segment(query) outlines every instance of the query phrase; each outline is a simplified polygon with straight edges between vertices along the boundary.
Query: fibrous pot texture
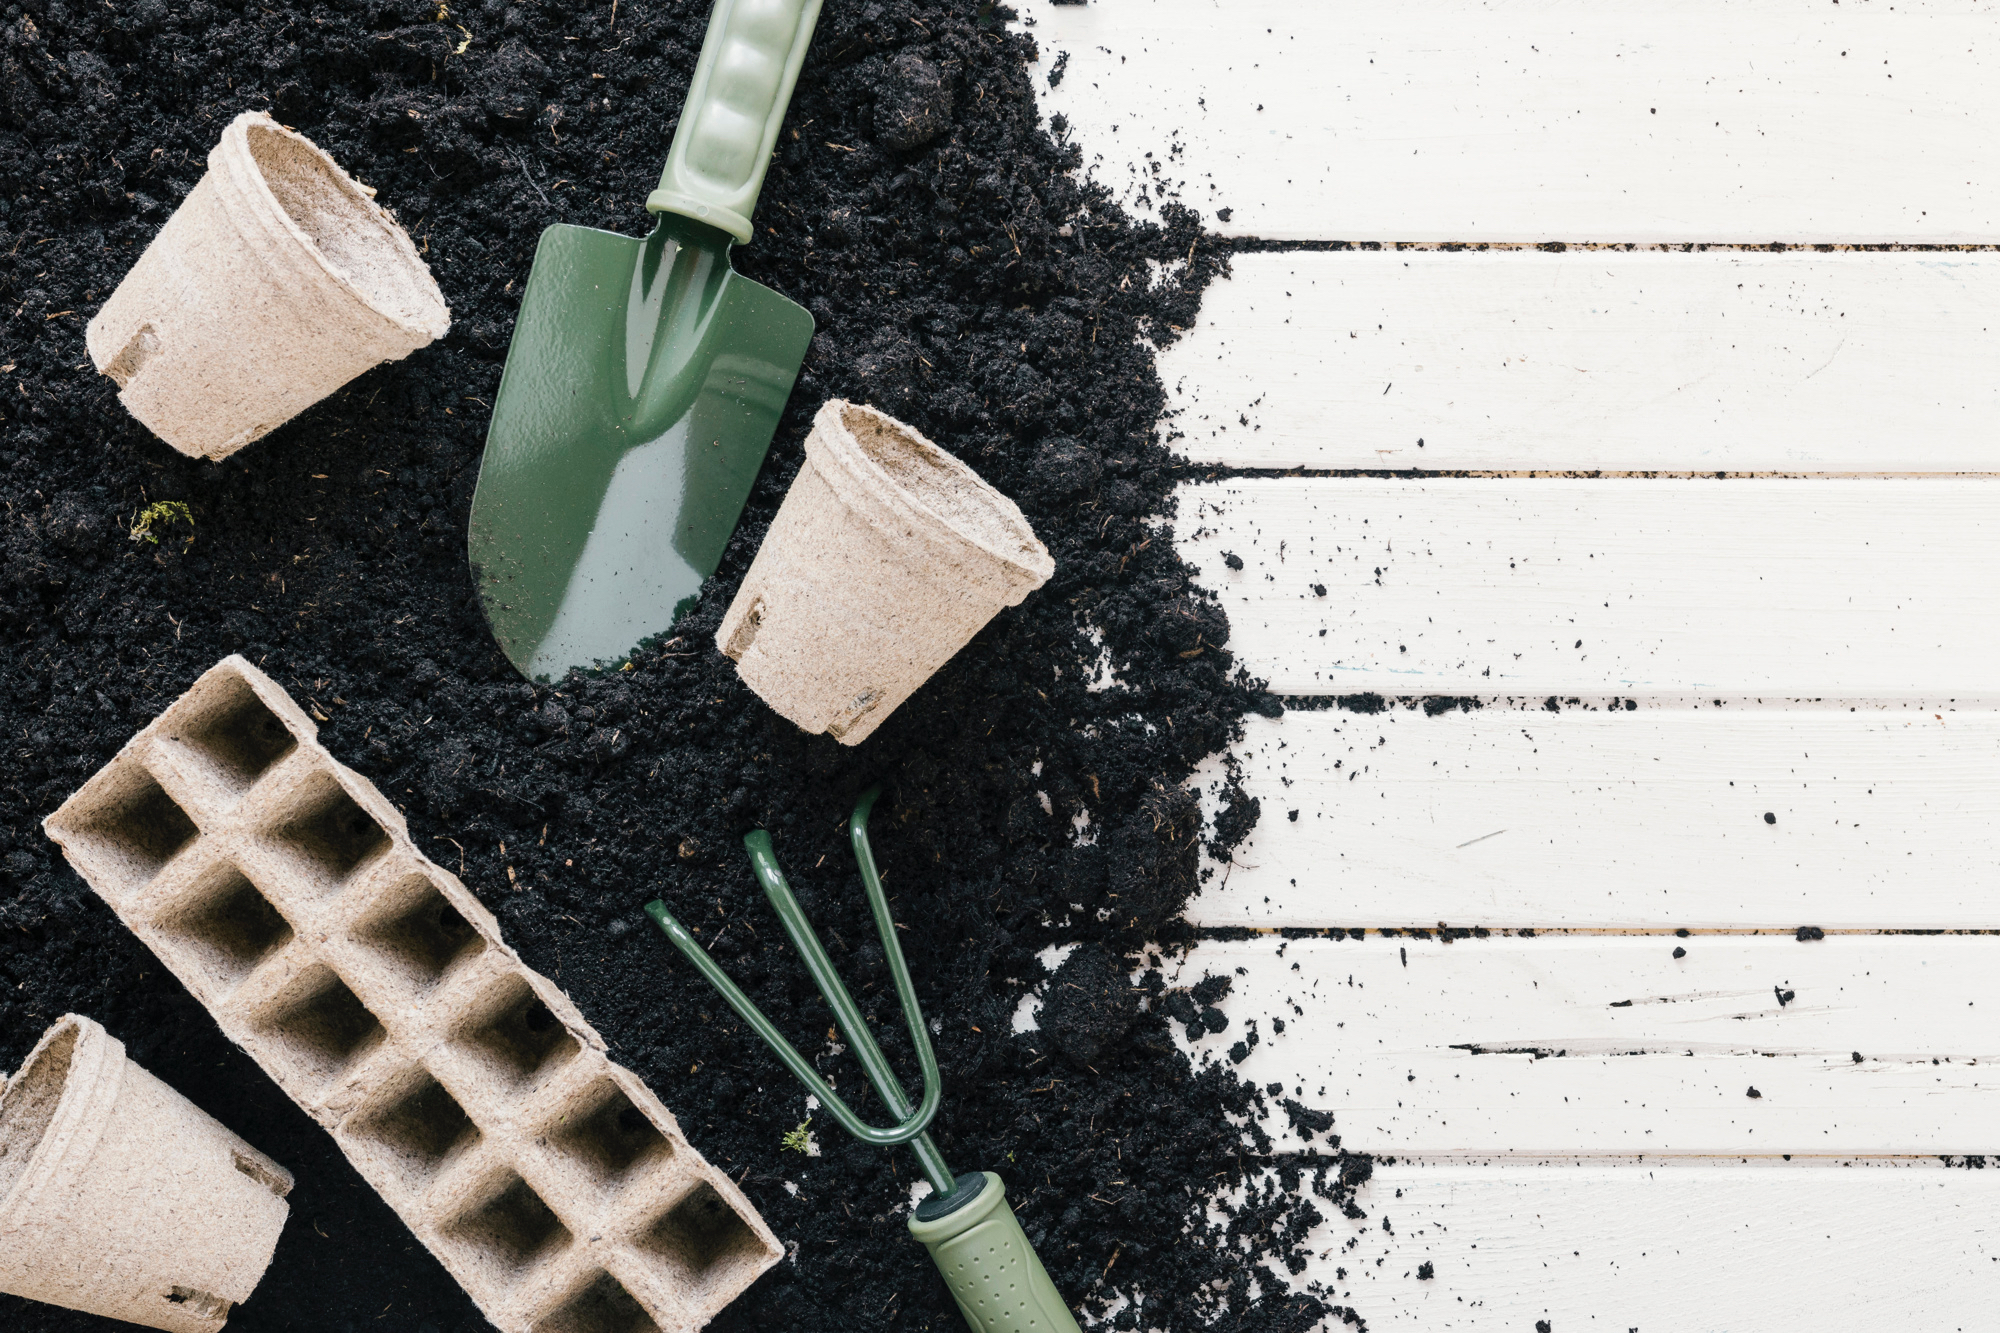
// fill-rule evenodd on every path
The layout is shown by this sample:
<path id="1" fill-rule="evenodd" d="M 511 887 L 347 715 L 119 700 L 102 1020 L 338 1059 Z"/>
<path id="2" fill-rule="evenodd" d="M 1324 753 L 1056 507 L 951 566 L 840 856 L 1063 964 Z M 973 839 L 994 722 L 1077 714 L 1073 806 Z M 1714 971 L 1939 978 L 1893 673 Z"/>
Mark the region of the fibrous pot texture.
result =
<path id="1" fill-rule="evenodd" d="M 89 1018 L 67 1014 L 48 1030 L 0 1097 L 0 1291 L 175 1333 L 210 1333 L 224 1325 L 233 1306 L 249 1296 L 266 1270 L 287 1217 L 291 1175 L 126 1056 L 124 1045 Z"/>
<path id="2" fill-rule="evenodd" d="M 318 744 L 315 725 L 274 682 L 239 656 L 214 666 L 44 823 L 74 867 L 291 1098 L 330 1131 L 355 1166 L 504 1333 L 698 1329 L 783 1254 L 776 1239 L 734 1184 L 688 1144 L 673 1117 L 639 1078 L 606 1058 L 604 1042 L 562 991 L 502 943 L 497 922 L 458 879 L 417 851 L 395 806 Z"/>
<path id="3" fill-rule="evenodd" d="M 773 709 L 810 733 L 828 732 L 849 746 L 860 742 L 1004 608 L 1016 605 L 1053 574 L 1054 562 L 1014 502 L 916 430 L 873 408 L 836 399 L 821 406 L 806 442 L 806 462 L 788 492 L 716 636 L 717 646 L 736 662 L 738 673 Z"/>
<path id="4" fill-rule="evenodd" d="M 122 404 L 155 434 L 186 455 L 217 459 L 243 448 L 383 360 L 400 359 L 442 335 L 450 324 L 444 298 L 406 233 L 366 190 L 314 144 L 261 112 L 246 112 L 232 121 L 209 156 L 209 169 L 87 326 L 86 343 L 97 370 L 118 382 Z"/>

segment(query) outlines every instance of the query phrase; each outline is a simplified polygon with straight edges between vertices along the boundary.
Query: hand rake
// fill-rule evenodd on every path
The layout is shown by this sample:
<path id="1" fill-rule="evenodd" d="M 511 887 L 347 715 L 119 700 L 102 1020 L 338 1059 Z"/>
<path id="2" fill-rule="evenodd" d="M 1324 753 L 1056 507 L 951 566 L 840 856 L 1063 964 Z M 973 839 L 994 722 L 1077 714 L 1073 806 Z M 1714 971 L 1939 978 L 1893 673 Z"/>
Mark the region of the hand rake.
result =
<path id="1" fill-rule="evenodd" d="M 672 942 L 846 1130 L 865 1143 L 886 1147 L 908 1142 L 934 1192 L 913 1210 L 908 1229 L 929 1251 L 973 1333 L 1078 1333 L 1078 1328 L 1008 1204 L 1000 1177 L 990 1171 L 954 1175 L 927 1129 L 941 1104 L 941 1076 L 870 846 L 866 823 L 880 790 L 874 787 L 862 795 L 848 824 L 876 927 L 922 1073 L 923 1097 L 913 1108 L 784 878 L 767 831 L 756 830 L 744 838 L 752 866 L 791 943 L 796 948 L 881 1101 L 899 1123 L 882 1129 L 864 1122 L 721 969 L 658 899 L 644 908 Z"/>

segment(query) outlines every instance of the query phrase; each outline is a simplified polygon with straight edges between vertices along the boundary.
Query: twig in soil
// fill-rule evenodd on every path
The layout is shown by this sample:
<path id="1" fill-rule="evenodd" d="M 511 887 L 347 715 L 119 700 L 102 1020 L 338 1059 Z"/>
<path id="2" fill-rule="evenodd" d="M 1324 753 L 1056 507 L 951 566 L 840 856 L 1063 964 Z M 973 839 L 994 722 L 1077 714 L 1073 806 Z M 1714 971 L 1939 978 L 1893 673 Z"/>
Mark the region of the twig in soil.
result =
<path id="1" fill-rule="evenodd" d="M 465 875 L 465 852 L 463 846 L 455 839 L 441 835 L 434 835 L 434 840 L 443 840 L 451 842 L 460 852 L 460 876 Z"/>
<path id="2" fill-rule="evenodd" d="M 545 205 L 553 207 L 552 202 L 535 181 L 519 154 L 510 147 L 510 155 L 514 156 L 525 177 Z"/>

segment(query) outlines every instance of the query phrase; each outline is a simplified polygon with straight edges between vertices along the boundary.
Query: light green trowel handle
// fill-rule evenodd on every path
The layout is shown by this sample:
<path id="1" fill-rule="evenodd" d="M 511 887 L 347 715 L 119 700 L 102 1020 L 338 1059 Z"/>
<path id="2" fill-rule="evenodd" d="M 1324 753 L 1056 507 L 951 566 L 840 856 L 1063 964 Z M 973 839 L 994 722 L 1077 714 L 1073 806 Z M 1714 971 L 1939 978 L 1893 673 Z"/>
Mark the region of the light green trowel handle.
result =
<path id="1" fill-rule="evenodd" d="M 729 233 L 741 244 L 753 239 L 751 215 L 821 7 L 821 0 L 715 0 L 704 42 L 659 187 L 648 198 L 649 211 L 681 214 Z"/>
<path id="2" fill-rule="evenodd" d="M 1079 1333 L 1077 1322 L 1051 1281 L 1008 1204 L 1000 1177 L 985 1171 L 983 1188 L 969 1201 L 938 1217 L 925 1218 L 923 1206 L 914 1211 L 908 1226 L 913 1236 L 927 1247 L 973 1333 Z M 960 1198 L 977 1177 L 963 1176 L 951 1199 Z"/>

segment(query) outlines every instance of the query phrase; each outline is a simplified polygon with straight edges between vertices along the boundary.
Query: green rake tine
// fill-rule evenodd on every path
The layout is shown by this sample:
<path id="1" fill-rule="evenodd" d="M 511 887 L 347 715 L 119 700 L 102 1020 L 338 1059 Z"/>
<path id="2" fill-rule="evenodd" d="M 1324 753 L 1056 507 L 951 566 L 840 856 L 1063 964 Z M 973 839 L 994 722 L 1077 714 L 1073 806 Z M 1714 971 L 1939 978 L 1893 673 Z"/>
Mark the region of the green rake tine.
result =
<path id="1" fill-rule="evenodd" d="M 864 883 L 923 1076 L 924 1094 L 915 1111 L 785 880 L 766 830 L 755 830 L 744 838 L 754 870 L 787 935 L 799 953 L 880 1098 L 900 1123 L 881 1129 L 863 1121 L 725 973 L 659 899 L 644 909 L 674 944 L 846 1130 L 865 1143 L 884 1147 L 912 1141 L 927 1176 L 940 1175 L 946 1190 L 953 1178 L 925 1132 L 941 1102 L 941 1075 L 866 836 L 866 821 L 880 789 L 871 789 L 861 797 L 850 823 L 850 834 L 862 863 Z"/>

